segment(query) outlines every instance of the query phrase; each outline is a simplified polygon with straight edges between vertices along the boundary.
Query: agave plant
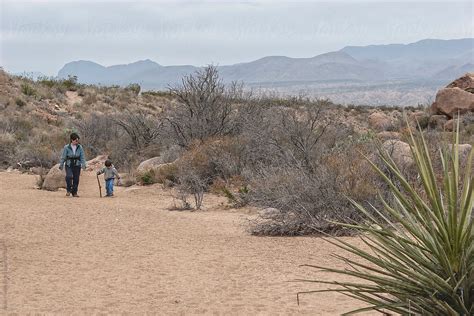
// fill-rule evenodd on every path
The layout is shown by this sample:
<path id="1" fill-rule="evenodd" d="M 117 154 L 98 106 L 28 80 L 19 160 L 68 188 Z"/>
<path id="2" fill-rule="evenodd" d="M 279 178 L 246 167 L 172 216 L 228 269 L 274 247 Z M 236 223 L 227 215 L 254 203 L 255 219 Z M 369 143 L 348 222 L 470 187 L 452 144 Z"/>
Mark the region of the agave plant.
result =
<path id="1" fill-rule="evenodd" d="M 352 204 L 367 217 L 367 223 L 352 225 L 342 225 L 357 229 L 366 246 L 362 249 L 340 239 L 326 239 L 352 254 L 361 260 L 354 260 L 338 256 L 349 268 L 339 269 L 310 265 L 305 266 L 354 277 L 359 281 L 349 282 L 310 280 L 301 280 L 333 285 L 329 289 L 298 293 L 338 292 L 366 302 L 369 306 L 348 312 L 347 315 L 373 310 L 383 313 L 393 313 L 405 315 L 474 315 L 474 240 L 473 211 L 473 187 L 471 169 L 473 150 L 469 154 L 465 168 L 461 173 L 458 147 L 459 143 L 459 124 L 453 136 L 453 146 L 447 146 L 439 151 L 443 173 L 441 181 L 436 178 L 431 158 L 423 134 L 415 136 L 410 132 L 411 140 L 410 145 L 422 187 L 421 192 L 408 182 L 387 153 L 381 151 L 380 156 L 385 166 L 393 173 L 394 177 L 389 177 L 372 162 L 372 166 L 388 185 L 393 195 L 393 202 L 389 203 L 381 198 L 383 208 L 370 211 L 351 199 Z"/>

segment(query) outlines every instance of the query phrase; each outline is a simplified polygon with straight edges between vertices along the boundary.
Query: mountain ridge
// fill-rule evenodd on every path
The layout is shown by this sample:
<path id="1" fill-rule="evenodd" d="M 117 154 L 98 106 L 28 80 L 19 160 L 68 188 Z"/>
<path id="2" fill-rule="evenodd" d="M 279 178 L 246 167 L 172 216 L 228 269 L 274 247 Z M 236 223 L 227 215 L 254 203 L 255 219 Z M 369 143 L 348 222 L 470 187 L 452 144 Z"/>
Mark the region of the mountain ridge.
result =
<path id="1" fill-rule="evenodd" d="M 329 52 L 311 57 L 301 58 L 294 58 L 286 56 L 266 56 L 253 61 L 230 65 L 218 66 L 222 78 L 226 81 L 241 81 L 251 84 L 257 84 L 261 82 L 287 82 L 349 80 L 369 81 L 378 78 L 382 80 L 405 79 L 427 79 L 437 75 L 450 76 L 463 75 L 455 70 L 461 71 L 470 70 L 470 65 L 474 63 L 474 38 L 448 40 L 426 39 L 407 44 L 398 44 L 355 46 L 347 46 L 338 51 Z M 64 78 L 70 75 L 77 75 L 79 82 L 83 83 L 108 85 L 112 84 L 125 85 L 132 83 L 138 83 L 143 85 L 145 89 L 158 89 L 178 83 L 183 76 L 190 74 L 201 67 L 190 65 L 173 65 L 165 66 L 149 59 L 146 59 L 127 64 L 104 66 L 92 61 L 79 60 L 68 63 L 58 72 L 58 78 Z"/>

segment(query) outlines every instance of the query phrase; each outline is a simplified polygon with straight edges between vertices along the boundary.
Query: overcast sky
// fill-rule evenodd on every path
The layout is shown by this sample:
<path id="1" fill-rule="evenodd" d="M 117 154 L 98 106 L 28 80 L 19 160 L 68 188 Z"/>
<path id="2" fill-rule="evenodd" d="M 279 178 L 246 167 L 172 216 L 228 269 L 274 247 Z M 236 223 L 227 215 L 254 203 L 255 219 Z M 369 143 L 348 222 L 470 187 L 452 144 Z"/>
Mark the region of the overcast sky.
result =
<path id="1" fill-rule="evenodd" d="M 265 56 L 278 55 L 293 57 L 310 57 L 326 52 L 338 50 L 345 46 L 398 43 L 409 43 L 428 38 L 447 39 L 474 37 L 474 10 L 472 2 L 438 1 L 358 1 L 354 0 L 326 2 L 318 1 L 167 1 L 49 1 L 45 0 L 27 1 L 1 0 L 1 51 L 0 56 L 1 66 L 9 72 L 37 71 L 54 76 L 65 63 L 76 60 L 90 60 L 105 65 L 124 64 L 144 59 L 150 59 L 164 65 L 175 65 L 190 64 L 198 66 L 212 63 L 222 65 L 251 61 Z"/>

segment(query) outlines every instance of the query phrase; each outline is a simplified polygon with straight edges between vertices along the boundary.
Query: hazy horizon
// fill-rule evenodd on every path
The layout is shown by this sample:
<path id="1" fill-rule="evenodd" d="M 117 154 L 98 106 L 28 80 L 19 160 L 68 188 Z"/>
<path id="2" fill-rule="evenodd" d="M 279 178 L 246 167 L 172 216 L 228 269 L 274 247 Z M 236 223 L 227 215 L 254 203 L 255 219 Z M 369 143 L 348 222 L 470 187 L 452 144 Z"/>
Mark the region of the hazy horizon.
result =
<path id="1" fill-rule="evenodd" d="M 1 66 L 10 72 L 40 72 L 46 75 L 55 75 L 64 64 L 76 60 L 90 60 L 105 66 L 117 64 L 126 64 L 140 60 L 150 59 L 162 65 L 177 65 L 188 64 L 198 66 L 209 64 L 227 65 L 255 60 L 267 56 L 309 57 L 351 46 L 391 44 L 406 44 L 425 39 L 445 39 L 474 38 L 473 4 L 469 2 L 431 2 L 427 1 L 369 2 L 356 1 L 316 2 L 281 2 L 257 1 L 235 2 L 186 1 L 172 2 L 155 1 L 121 2 L 101 1 L 3 1 L 1 3 Z"/>

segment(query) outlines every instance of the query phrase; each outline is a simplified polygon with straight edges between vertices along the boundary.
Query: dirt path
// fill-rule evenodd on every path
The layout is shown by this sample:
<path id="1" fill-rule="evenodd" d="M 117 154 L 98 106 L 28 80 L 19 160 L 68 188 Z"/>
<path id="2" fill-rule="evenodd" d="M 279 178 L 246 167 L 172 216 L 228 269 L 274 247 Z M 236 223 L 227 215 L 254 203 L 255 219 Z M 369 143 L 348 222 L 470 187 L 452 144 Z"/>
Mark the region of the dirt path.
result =
<path id="1" fill-rule="evenodd" d="M 48 192 L 34 189 L 35 176 L 0 172 L 0 310 L 5 313 L 112 314 L 119 313 L 173 315 L 203 314 L 218 315 L 335 315 L 361 305 L 345 296 L 333 294 L 304 295 L 300 307 L 296 302 L 296 292 L 322 288 L 316 284 L 288 282 L 298 278 L 318 277 L 327 280 L 334 276 L 318 274 L 298 266 L 306 263 L 336 266 L 329 254 L 335 251 L 334 247 L 318 238 L 266 238 L 250 236 L 244 229 L 249 215 L 242 211 L 221 209 L 218 199 L 204 200 L 209 209 L 197 212 L 179 212 L 166 209 L 174 203 L 169 194 L 157 186 L 135 189 L 117 188 L 115 199 L 99 198 L 95 174 L 83 173 L 79 190 L 80 198 L 67 198 L 64 191 Z"/>

